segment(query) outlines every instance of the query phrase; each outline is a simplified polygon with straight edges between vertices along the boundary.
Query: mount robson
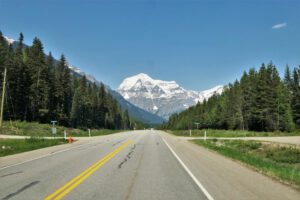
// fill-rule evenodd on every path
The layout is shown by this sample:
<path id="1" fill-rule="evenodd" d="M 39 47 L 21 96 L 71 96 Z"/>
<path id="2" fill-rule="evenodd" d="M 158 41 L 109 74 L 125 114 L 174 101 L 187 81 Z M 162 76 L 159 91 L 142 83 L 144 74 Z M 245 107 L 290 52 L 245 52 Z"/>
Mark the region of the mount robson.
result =
<path id="1" fill-rule="evenodd" d="M 200 103 L 216 94 L 220 94 L 224 91 L 224 86 L 220 85 L 215 87 L 211 89 L 200 92 L 193 91 L 191 90 L 187 90 L 180 86 L 174 81 L 169 81 L 155 80 L 146 74 L 142 73 L 131 77 L 126 78 L 121 84 L 118 88 L 118 92 L 128 101 L 134 105 L 167 120 L 172 114 L 177 113 L 197 104 L 199 101 Z"/>

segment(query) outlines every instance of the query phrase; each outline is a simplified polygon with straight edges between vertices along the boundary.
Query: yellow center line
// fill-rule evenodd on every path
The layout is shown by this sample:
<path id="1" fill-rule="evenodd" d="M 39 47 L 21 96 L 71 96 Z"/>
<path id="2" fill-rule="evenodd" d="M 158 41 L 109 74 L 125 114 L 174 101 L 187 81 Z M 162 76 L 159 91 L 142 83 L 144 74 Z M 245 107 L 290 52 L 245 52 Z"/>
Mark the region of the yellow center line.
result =
<path id="1" fill-rule="evenodd" d="M 69 193 L 81 183 L 90 176 L 96 171 L 103 165 L 111 159 L 126 147 L 130 144 L 133 143 L 133 140 L 128 140 L 128 141 L 124 143 L 101 159 L 94 164 L 90 167 L 85 170 L 79 175 L 74 178 L 63 186 L 55 191 L 55 192 L 45 198 L 45 200 L 57 200 L 61 199 Z"/>

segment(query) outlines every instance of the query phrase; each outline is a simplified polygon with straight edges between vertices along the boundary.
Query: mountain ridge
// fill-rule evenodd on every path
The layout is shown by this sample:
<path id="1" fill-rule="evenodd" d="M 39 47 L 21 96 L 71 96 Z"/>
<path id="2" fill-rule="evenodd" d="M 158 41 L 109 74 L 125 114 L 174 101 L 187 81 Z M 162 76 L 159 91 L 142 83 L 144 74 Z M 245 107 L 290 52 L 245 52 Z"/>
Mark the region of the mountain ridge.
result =
<path id="1" fill-rule="evenodd" d="M 134 119 L 147 124 L 159 124 L 163 123 L 164 119 L 154 114 L 144 110 L 143 109 L 136 106 L 129 102 L 121 95 L 116 91 L 111 88 L 107 85 L 100 81 L 99 81 L 94 77 L 93 76 L 86 73 L 79 68 L 75 66 L 74 66 L 67 62 L 67 65 L 71 72 L 77 76 L 85 76 L 89 82 L 94 83 L 99 86 L 100 84 L 104 84 L 104 85 L 109 93 L 116 99 L 122 108 L 123 110 L 127 110 L 130 116 Z M 17 48 L 18 41 L 17 41 L 6 36 L 3 36 L 8 43 L 8 44 L 13 46 L 13 48 Z M 60 62 L 58 60 L 54 58 L 55 63 L 56 63 Z M 24 44 L 24 46 L 30 47 L 28 45 Z"/>
<path id="2" fill-rule="evenodd" d="M 118 88 L 117 91 L 127 100 L 136 106 L 166 119 L 171 115 L 178 112 L 182 111 L 194 105 L 207 99 L 216 94 L 220 94 L 223 92 L 224 86 L 220 85 L 214 87 L 210 89 L 199 92 L 191 90 L 187 90 L 182 87 L 175 82 L 177 81 L 166 81 L 153 79 L 148 75 L 144 73 L 140 73 L 130 77 L 125 78 Z"/>

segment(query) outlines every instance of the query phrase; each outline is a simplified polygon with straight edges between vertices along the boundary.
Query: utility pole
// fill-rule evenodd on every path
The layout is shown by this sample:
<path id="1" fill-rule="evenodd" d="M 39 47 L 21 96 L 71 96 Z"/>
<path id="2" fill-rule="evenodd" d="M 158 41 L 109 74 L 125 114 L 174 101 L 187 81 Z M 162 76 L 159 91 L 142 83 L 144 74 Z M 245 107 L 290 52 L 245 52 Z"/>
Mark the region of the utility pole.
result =
<path id="1" fill-rule="evenodd" d="M 4 72 L 3 84 L 2 93 L 1 106 L 0 121 L 0 128 L 2 128 L 3 115 L 4 101 L 5 97 L 6 81 L 6 76 L 7 70 L 5 67 Z"/>

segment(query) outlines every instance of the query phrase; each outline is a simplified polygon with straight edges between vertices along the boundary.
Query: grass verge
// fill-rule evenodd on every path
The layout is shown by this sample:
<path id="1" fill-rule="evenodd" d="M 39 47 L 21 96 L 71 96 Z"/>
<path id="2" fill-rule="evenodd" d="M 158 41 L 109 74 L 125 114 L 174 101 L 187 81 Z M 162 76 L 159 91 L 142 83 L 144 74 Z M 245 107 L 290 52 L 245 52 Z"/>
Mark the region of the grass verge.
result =
<path id="1" fill-rule="evenodd" d="M 47 137 L 53 136 L 51 131 L 52 125 L 50 124 L 42 124 L 35 122 L 14 121 L 10 122 L 6 120 L 3 124 L 3 128 L 0 129 L 0 134 L 11 135 L 31 136 L 34 137 Z M 69 128 L 61 126 L 56 126 L 57 130 L 57 132 L 56 136 L 58 136 L 62 137 L 63 135 L 64 130 L 67 130 L 68 135 L 71 135 L 76 137 L 89 136 L 88 130 Z M 91 132 L 91 136 L 95 136 L 106 135 L 114 133 L 120 132 L 123 130 L 119 130 L 97 129 L 92 129 Z"/>
<path id="2" fill-rule="evenodd" d="M 220 140 L 215 139 L 206 141 L 200 140 L 193 140 L 194 143 L 215 151 L 223 155 L 239 161 L 253 167 L 262 173 L 292 185 L 299 189 L 300 189 L 300 149 L 293 146 L 282 146 L 278 144 L 257 142 L 255 141 L 226 140 Z"/>
<path id="3" fill-rule="evenodd" d="M 47 139 L 33 138 L 30 138 L 26 139 L 0 139 L 0 157 L 10 155 L 19 153 L 33 150 L 47 147 L 52 146 L 63 144 L 64 144 L 67 142 L 63 139 Z"/>
<path id="4" fill-rule="evenodd" d="M 207 131 L 206 129 L 207 135 L 207 137 L 259 137 L 278 136 L 300 136 L 300 132 L 289 132 L 291 133 L 285 132 L 256 132 L 252 131 L 232 130 L 220 130 L 208 129 Z M 177 136 L 189 136 L 190 134 L 189 130 L 170 130 L 166 131 Z M 204 131 L 206 130 L 192 130 L 192 136 L 197 137 L 203 137 L 204 135 Z"/>

